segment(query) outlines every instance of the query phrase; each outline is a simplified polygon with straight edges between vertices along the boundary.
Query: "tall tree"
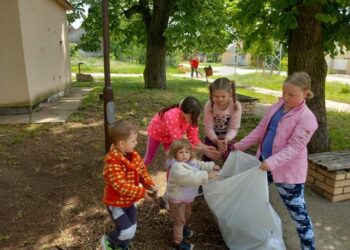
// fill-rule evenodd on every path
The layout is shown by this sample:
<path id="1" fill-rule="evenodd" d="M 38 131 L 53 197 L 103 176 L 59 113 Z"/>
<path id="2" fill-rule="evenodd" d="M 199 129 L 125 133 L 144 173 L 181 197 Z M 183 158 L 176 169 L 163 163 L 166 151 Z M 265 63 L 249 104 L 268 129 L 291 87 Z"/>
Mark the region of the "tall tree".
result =
<path id="1" fill-rule="evenodd" d="M 182 49 L 188 52 L 195 49 L 199 51 L 209 51 L 207 50 L 222 51 L 233 40 L 233 33 L 227 24 L 229 14 L 226 7 L 228 6 L 225 0 L 110 0 L 110 25 L 111 39 L 116 39 L 110 43 L 117 42 L 127 46 L 132 42 L 145 44 L 146 52 L 146 60 L 144 74 L 145 88 L 166 88 L 166 57 L 168 50 L 173 51 Z M 87 32 L 85 39 L 85 46 L 91 49 L 95 49 L 99 47 L 99 38 L 101 35 L 101 8 L 99 0 L 74 0 L 74 4 L 83 3 L 89 5 L 89 13 L 83 25 Z"/>
<path id="2" fill-rule="evenodd" d="M 309 145 L 310 153 L 321 152 L 329 150 L 329 141 L 327 129 L 327 120 L 325 104 L 325 80 L 327 73 L 327 65 L 325 59 L 325 53 L 335 54 L 338 50 L 342 51 L 346 45 L 350 49 L 350 9 L 348 0 L 298 0 L 294 1 L 284 0 L 263 0 L 259 1 L 251 0 L 245 0 L 243 1 L 233 1 L 234 13 L 232 20 L 233 25 L 240 37 L 248 48 L 250 45 L 258 43 L 263 44 L 271 38 L 286 44 L 288 51 L 288 74 L 298 71 L 305 71 L 312 77 L 312 91 L 316 94 L 314 98 L 308 101 L 309 106 L 316 116 L 319 124 L 319 128 L 315 133 Z"/>

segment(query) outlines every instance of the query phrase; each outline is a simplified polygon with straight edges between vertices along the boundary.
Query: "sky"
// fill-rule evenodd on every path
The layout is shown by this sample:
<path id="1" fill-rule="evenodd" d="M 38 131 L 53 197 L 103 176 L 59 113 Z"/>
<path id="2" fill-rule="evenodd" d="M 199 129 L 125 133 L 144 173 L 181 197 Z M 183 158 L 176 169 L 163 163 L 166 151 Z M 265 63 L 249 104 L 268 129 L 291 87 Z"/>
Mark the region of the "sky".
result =
<path id="1" fill-rule="evenodd" d="M 76 21 L 72 23 L 72 26 L 77 29 L 78 28 L 79 28 L 83 20 L 82 18 L 78 19 Z M 88 5 L 85 5 L 84 8 L 85 12 L 84 10 L 84 15 L 87 16 L 88 12 Z"/>

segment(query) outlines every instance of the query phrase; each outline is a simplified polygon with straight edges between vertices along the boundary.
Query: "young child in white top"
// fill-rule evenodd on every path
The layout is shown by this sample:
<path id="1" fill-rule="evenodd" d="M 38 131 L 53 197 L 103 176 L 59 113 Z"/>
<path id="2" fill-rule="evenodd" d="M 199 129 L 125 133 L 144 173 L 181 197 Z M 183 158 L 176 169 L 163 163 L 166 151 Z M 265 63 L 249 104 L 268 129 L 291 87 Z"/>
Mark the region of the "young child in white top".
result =
<path id="1" fill-rule="evenodd" d="M 209 178 L 215 180 L 219 178 L 218 173 L 220 167 L 213 162 L 205 162 L 193 159 L 192 147 L 190 143 L 187 139 L 181 139 L 172 143 L 169 153 L 170 160 L 167 162 L 169 163 L 166 193 L 169 203 L 170 212 L 171 216 L 174 221 L 173 235 L 174 239 L 174 249 L 193 249 L 193 244 L 188 243 L 184 238 L 190 237 L 193 233 L 186 225 L 191 216 L 192 208 L 192 202 L 197 195 L 199 186 L 207 183 Z"/>
<path id="2" fill-rule="evenodd" d="M 230 151 L 233 140 L 237 134 L 240 126 L 242 110 L 241 105 L 236 99 L 235 86 L 235 82 L 228 79 L 228 78 L 223 77 L 217 79 L 209 85 L 209 90 L 210 98 L 205 105 L 204 109 L 204 113 L 205 143 L 206 145 L 215 146 L 221 154 L 224 160 L 227 158 Z M 207 161 L 214 160 L 204 155 L 203 160 Z"/>

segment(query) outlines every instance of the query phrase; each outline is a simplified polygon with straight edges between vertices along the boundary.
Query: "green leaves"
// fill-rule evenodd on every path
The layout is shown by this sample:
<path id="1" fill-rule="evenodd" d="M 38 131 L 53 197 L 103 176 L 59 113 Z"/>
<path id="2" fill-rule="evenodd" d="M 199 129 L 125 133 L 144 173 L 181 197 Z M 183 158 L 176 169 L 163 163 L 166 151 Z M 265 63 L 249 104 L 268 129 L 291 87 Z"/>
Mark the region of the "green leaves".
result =
<path id="1" fill-rule="evenodd" d="M 332 24 L 332 25 L 336 23 L 338 20 L 336 16 L 329 14 L 324 14 L 320 13 L 316 15 L 316 19 L 325 23 Z"/>
<path id="2" fill-rule="evenodd" d="M 231 26 L 235 29 L 238 36 L 244 43 L 246 50 L 251 50 L 265 52 L 267 47 L 266 42 L 273 40 L 279 42 L 286 42 L 290 31 L 298 28 L 299 8 L 305 5 L 320 4 L 322 8 L 320 12 L 315 15 L 316 20 L 321 21 L 324 39 L 323 43 L 326 53 L 336 54 L 338 50 L 342 51 L 344 45 L 350 49 L 350 9 L 348 0 L 292 0 L 264 0 L 260 1 L 248 0 L 231 2 L 233 13 Z"/>

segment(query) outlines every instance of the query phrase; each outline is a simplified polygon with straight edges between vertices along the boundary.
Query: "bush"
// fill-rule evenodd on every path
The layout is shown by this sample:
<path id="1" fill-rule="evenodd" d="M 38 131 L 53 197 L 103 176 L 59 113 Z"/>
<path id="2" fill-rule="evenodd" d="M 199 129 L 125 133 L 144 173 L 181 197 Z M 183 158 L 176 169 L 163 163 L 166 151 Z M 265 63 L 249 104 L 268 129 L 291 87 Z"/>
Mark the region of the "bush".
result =
<path id="1" fill-rule="evenodd" d="M 78 45 L 75 43 L 69 43 L 69 49 L 70 55 L 71 57 L 75 56 L 78 50 Z"/>
<path id="2" fill-rule="evenodd" d="M 166 60 L 166 65 L 169 67 L 177 67 L 181 62 L 182 58 L 182 54 L 179 52 L 175 52 L 169 55 L 167 55 Z"/>
<path id="3" fill-rule="evenodd" d="M 340 93 L 346 94 L 350 93 L 350 87 L 348 86 L 344 86 L 346 87 L 342 87 Z"/>
<path id="4" fill-rule="evenodd" d="M 288 71 L 288 58 L 287 57 L 283 57 L 281 61 L 281 66 L 280 70 L 283 71 Z"/>

